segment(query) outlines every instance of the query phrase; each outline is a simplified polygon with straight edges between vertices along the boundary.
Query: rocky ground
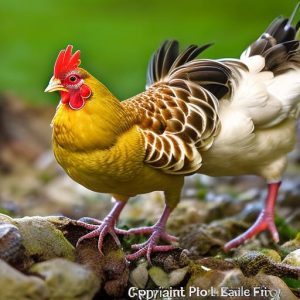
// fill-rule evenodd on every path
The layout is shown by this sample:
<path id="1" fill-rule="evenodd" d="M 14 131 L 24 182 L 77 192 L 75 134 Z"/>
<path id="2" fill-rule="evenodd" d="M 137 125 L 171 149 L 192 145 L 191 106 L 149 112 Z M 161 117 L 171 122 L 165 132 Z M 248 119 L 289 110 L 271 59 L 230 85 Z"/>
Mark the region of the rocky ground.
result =
<path id="1" fill-rule="evenodd" d="M 280 290 L 282 299 L 292 300 L 300 298 L 300 172 L 300 146 L 291 154 L 289 167 L 279 196 L 276 220 L 281 239 L 278 245 L 273 244 L 268 233 L 263 234 L 237 249 L 226 254 L 222 249 L 224 243 L 245 230 L 254 220 L 260 210 L 266 192 L 264 182 L 254 177 L 212 179 L 198 174 L 187 179 L 181 202 L 168 222 L 168 230 L 180 238 L 178 248 L 171 252 L 154 254 L 150 265 L 143 259 L 129 264 L 125 259 L 125 254 L 130 252 L 130 244 L 143 241 L 146 237 L 121 238 L 122 250 L 110 238 L 106 238 L 102 257 L 97 250 L 97 240 L 86 241 L 75 248 L 76 240 L 87 231 L 76 225 L 75 220 L 85 216 L 103 218 L 112 206 L 108 196 L 93 193 L 72 182 L 57 165 L 50 150 L 51 131 L 49 126 L 54 107 L 33 108 L 25 105 L 11 94 L 1 94 L 0 99 L 0 292 L 0 299 L 128 299 L 132 292 L 138 300 L 137 288 L 151 290 L 161 287 L 167 291 L 185 289 L 186 295 L 195 288 L 204 293 L 209 290 L 212 296 L 198 295 L 205 299 L 224 299 L 213 294 L 220 293 L 221 286 L 235 288 L 227 299 L 244 299 L 239 294 L 241 287 L 254 293 L 254 287 L 266 287 L 250 299 L 272 299 L 269 290 Z M 119 227 L 126 228 L 134 226 L 153 224 L 162 211 L 163 200 L 159 192 L 131 199 L 121 216 Z M 168 295 L 160 295 L 156 299 L 166 299 Z M 196 299 L 196 294 L 192 294 L 190 299 Z M 172 299 L 183 299 L 179 296 Z"/>

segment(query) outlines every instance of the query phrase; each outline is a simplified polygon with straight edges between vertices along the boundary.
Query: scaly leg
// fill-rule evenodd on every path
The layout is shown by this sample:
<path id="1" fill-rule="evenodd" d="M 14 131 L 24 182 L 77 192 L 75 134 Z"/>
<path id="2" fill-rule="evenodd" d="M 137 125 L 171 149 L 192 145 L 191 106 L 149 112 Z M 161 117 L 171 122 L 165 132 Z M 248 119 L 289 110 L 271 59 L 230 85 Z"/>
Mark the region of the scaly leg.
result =
<path id="1" fill-rule="evenodd" d="M 165 206 L 164 210 L 160 218 L 154 226 L 148 227 L 144 227 L 127 230 L 127 235 L 136 234 L 152 234 L 149 238 L 145 243 L 132 245 L 132 249 L 139 250 L 134 253 L 126 256 L 126 258 L 131 261 L 136 259 L 142 256 L 146 255 L 148 261 L 151 265 L 151 256 L 150 258 L 152 252 L 164 252 L 169 251 L 175 248 L 174 246 L 170 245 L 157 245 L 160 239 L 164 240 L 168 242 L 177 241 L 177 238 L 166 233 L 166 229 L 165 229 L 168 218 L 172 210 L 167 206 Z"/>
<path id="2" fill-rule="evenodd" d="M 268 184 L 268 192 L 264 209 L 262 211 L 259 215 L 255 223 L 245 232 L 229 242 L 224 246 L 224 250 L 227 251 L 240 245 L 249 239 L 253 237 L 259 233 L 265 230 L 269 230 L 275 242 L 279 242 L 279 236 L 276 227 L 274 223 L 274 210 L 278 192 L 281 182 L 274 183 Z"/>
<path id="3" fill-rule="evenodd" d="M 78 225 L 87 229 L 92 230 L 91 232 L 81 237 L 77 242 L 78 247 L 79 243 L 86 239 L 94 238 L 95 237 L 99 237 L 98 242 L 98 248 L 100 253 L 102 254 L 102 248 L 104 239 L 107 234 L 110 234 L 118 245 L 120 246 L 120 242 L 116 234 L 124 234 L 125 231 L 116 228 L 115 225 L 118 218 L 120 214 L 126 203 L 126 201 L 116 201 L 115 205 L 110 212 L 104 219 L 103 222 L 95 219 L 89 218 L 86 219 L 94 221 L 98 225 L 90 224 L 81 221 L 77 221 Z"/>

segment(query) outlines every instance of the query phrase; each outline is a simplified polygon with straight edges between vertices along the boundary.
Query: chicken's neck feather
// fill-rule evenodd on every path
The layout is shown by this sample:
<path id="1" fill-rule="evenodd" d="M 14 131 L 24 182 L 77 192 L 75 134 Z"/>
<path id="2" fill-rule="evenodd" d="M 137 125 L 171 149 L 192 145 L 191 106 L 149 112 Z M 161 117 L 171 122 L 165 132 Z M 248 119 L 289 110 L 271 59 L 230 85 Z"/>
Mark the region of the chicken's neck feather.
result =
<path id="1" fill-rule="evenodd" d="M 86 103 L 84 107 L 79 110 L 73 110 L 66 104 L 60 103 L 52 122 L 53 130 L 53 138 L 54 142 L 58 143 L 61 147 L 69 149 L 71 151 L 87 151 L 95 149 L 107 149 L 114 145 L 120 135 L 130 128 L 130 121 L 121 104 L 105 86 L 93 77 L 91 76 L 84 82 L 89 86 L 92 91 L 92 95 Z"/>

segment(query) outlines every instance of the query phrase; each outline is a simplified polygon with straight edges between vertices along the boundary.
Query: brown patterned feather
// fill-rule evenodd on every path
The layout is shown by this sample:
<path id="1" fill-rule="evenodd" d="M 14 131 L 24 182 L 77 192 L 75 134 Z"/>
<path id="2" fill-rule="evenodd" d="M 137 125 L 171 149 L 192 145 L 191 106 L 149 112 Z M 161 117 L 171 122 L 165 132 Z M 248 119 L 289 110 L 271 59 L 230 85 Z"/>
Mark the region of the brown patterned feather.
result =
<path id="1" fill-rule="evenodd" d="M 132 98 L 121 102 L 128 114 L 132 115 L 133 122 L 138 125 L 144 137 L 146 150 L 145 163 L 171 174 L 190 174 L 195 172 L 201 167 L 202 161 L 201 152 L 210 148 L 216 135 L 220 132 L 220 124 L 218 112 L 219 99 L 231 93 L 232 85 L 230 81 L 234 81 L 234 75 L 230 67 L 239 63 L 229 61 L 225 63 L 218 61 L 193 59 L 210 45 L 199 47 L 193 45 L 188 47 L 185 51 L 179 54 L 177 41 L 165 42 L 153 56 L 149 65 L 147 85 L 150 85 L 146 91 Z"/>

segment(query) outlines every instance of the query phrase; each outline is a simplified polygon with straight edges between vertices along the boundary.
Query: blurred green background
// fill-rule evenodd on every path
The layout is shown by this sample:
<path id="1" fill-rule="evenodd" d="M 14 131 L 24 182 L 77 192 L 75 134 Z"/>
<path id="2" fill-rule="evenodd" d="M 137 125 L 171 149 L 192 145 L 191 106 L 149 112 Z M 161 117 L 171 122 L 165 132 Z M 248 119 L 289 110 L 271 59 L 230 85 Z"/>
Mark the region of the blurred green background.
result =
<path id="1" fill-rule="evenodd" d="M 13 0 L 5 1 L 1 0 L 0 23 L 1 42 L 0 53 L 1 64 L 0 81 L 0 91 L 12 91 L 25 100 L 33 103 L 58 102 L 58 95 L 44 94 L 43 91 L 52 75 L 53 66 L 58 52 L 68 44 L 72 44 L 82 51 L 82 66 L 109 87 L 113 93 L 122 100 L 143 90 L 148 59 L 163 40 L 173 38 L 178 39 L 183 47 L 191 43 L 200 43 L 215 42 L 214 46 L 206 52 L 207 58 L 237 57 L 248 44 L 259 36 L 269 23 L 278 15 L 290 15 L 297 1 L 281 1 L 277 0 L 253 1 L 229 0 L 225 1 L 201 0 L 146 1 L 142 0 L 127 1 L 117 0 L 95 0 L 45 1 L 37 0 L 25 1 Z"/>

